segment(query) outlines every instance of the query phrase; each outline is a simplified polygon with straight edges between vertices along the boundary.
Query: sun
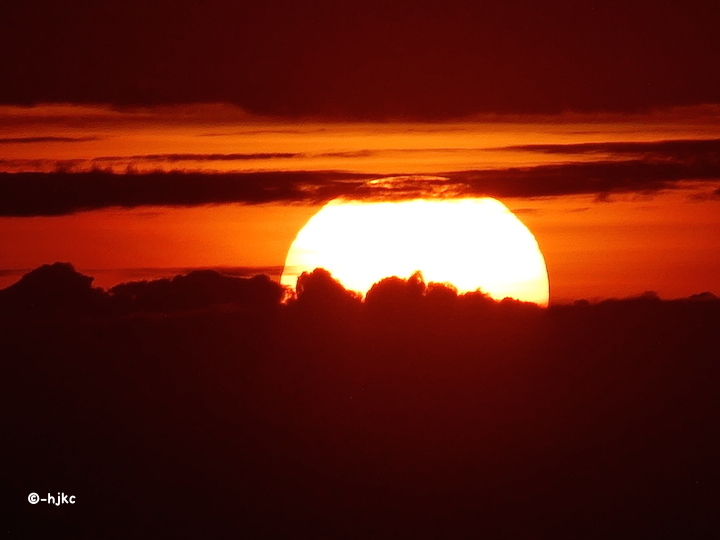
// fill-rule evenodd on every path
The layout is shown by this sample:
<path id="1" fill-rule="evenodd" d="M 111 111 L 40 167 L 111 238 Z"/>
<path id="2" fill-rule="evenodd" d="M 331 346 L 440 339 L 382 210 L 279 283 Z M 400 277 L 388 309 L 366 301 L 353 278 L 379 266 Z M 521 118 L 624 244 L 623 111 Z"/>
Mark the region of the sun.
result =
<path id="1" fill-rule="evenodd" d="M 423 199 L 393 202 L 362 202 L 337 199 L 330 202 L 314 215 L 297 235 L 288 252 L 281 283 L 294 288 L 299 274 L 321 268 L 328 270 L 345 288 L 365 294 L 373 284 L 388 276 L 408 277 L 419 270 L 427 282 L 440 282 L 453 284 L 460 293 L 481 290 L 497 300 L 508 297 L 547 306 L 549 299 L 549 284 L 545 261 L 535 238 L 525 225 L 499 201 L 491 198 L 466 198 L 462 199 Z"/>

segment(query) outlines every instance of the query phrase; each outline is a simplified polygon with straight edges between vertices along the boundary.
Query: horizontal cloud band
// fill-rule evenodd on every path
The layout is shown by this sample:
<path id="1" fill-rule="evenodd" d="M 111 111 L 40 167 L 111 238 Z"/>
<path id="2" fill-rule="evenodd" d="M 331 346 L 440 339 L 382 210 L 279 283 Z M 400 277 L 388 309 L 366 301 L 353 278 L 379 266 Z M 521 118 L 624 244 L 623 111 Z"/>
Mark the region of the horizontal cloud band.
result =
<path id="1" fill-rule="evenodd" d="M 699 159 L 678 161 L 649 161 L 641 160 L 559 164 L 497 170 L 472 170 L 447 173 L 437 177 L 405 176 L 369 181 L 377 175 L 328 171 L 251 172 L 239 173 L 158 172 L 143 174 L 116 174 L 105 172 L 0 173 L 0 216 L 19 216 L 62 215 L 80 211 L 112 207 L 165 206 L 189 206 L 226 203 L 256 204 L 269 203 L 322 203 L 339 196 L 361 200 L 397 200 L 427 197 L 462 197 L 477 196 L 510 197 L 535 197 L 592 194 L 602 198 L 613 193 L 647 193 L 680 187 L 686 180 L 700 180 L 714 184 L 711 196 L 720 196 L 720 160 Z"/>

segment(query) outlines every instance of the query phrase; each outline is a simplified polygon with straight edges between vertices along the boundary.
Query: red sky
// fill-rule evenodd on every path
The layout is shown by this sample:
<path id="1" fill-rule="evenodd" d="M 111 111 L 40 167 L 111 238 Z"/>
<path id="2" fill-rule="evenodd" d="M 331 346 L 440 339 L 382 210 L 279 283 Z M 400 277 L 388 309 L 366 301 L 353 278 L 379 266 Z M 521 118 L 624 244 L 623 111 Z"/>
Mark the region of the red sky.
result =
<path id="1" fill-rule="evenodd" d="M 720 201 L 720 4 L 712 0 L 599 2 L 374 1 L 296 0 L 292 2 L 183 1 L 57 2 L 38 0 L 0 5 L 0 285 L 9 284 L 25 270 L 57 259 L 71 262 L 106 286 L 125 278 L 171 274 L 192 266 L 278 269 L 297 230 L 324 202 L 339 194 L 358 198 L 429 196 L 495 196 L 515 211 L 535 235 L 547 260 L 553 300 L 622 296 L 653 290 L 671 298 L 708 290 L 720 294 Z M 381 192 L 362 183 L 373 178 L 412 174 L 436 175 L 446 179 L 416 184 L 409 180 Z"/>
<path id="2" fill-rule="evenodd" d="M 499 197 L 534 233 L 547 261 L 553 301 L 633 295 L 652 289 L 669 298 L 708 290 L 720 292 L 720 198 L 717 194 L 717 158 L 720 147 L 720 114 L 716 107 L 679 108 L 643 114 L 582 114 L 474 117 L 448 122 L 379 123 L 327 121 L 297 122 L 251 115 L 231 105 L 207 105 L 119 110 L 101 106 L 45 105 L 30 108 L 5 105 L 0 111 L 3 125 L 0 168 L 10 172 L 45 171 L 57 186 L 51 193 L 16 190 L 15 199 L 7 197 L 0 223 L 0 267 L 6 271 L 0 283 L 10 284 L 22 270 L 58 260 L 73 262 L 79 269 L 97 277 L 96 284 L 107 287 L 121 280 L 172 274 L 193 267 L 253 267 L 276 273 L 295 234 L 323 202 L 297 194 L 256 205 L 242 193 L 208 202 L 202 188 L 224 171 L 238 173 L 237 182 L 246 182 L 244 174 L 259 171 L 287 174 L 301 171 L 321 186 L 343 186 L 342 174 L 337 178 L 324 176 L 326 170 L 368 174 L 368 179 L 399 174 L 445 174 L 452 186 L 470 185 Z M 32 199 L 56 201 L 73 195 L 61 191 L 68 173 L 79 173 L 96 168 L 118 173 L 155 171 L 200 172 L 182 205 L 173 199 L 170 185 L 167 204 L 143 197 L 144 176 L 132 175 L 140 182 L 134 203 L 93 201 L 82 211 L 44 211 L 25 204 Z M 17 175 L 4 176 L 9 187 Z"/>

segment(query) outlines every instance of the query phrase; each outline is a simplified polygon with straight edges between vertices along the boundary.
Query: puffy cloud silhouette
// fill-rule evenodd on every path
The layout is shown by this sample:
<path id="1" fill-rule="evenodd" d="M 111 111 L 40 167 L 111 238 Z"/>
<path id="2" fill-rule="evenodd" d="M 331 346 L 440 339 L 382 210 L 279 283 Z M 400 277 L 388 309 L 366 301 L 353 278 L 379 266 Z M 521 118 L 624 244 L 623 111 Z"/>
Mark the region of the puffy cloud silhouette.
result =
<path id="1" fill-rule="evenodd" d="M 386 278 L 375 284 L 368 290 L 365 301 L 369 309 L 378 312 L 383 312 L 392 314 L 396 310 L 408 311 L 418 307 L 424 296 L 427 287 L 423 279 L 421 272 L 418 271 L 406 280 L 399 278 L 395 276 Z"/>
<path id="2" fill-rule="evenodd" d="M 122 283 L 107 291 L 90 286 L 95 278 L 78 273 L 70 263 L 58 263 L 44 265 L 27 273 L 16 283 L 0 291 L 0 312 L 7 314 L 37 315 L 90 314 L 110 316 L 123 313 L 142 312 L 163 312 L 197 310 L 214 306 L 229 305 L 250 307 L 258 310 L 271 309 L 278 306 L 286 293 L 282 286 L 272 280 L 266 275 L 258 275 L 248 278 L 228 276 L 214 270 L 196 270 L 173 278 Z"/>
<path id="3" fill-rule="evenodd" d="M 77 272 L 71 264 L 57 262 L 50 265 L 44 265 L 27 273 L 16 283 L 0 291 L 0 306 L 6 313 L 40 315 L 71 313 L 79 314 L 96 312 L 101 308 L 104 298 L 102 289 L 92 287 L 93 277 L 87 276 Z"/>
<path id="4" fill-rule="evenodd" d="M 318 268 L 310 272 L 304 272 L 298 277 L 295 297 L 290 299 L 288 308 L 301 312 L 326 319 L 329 315 L 335 317 L 336 321 L 357 313 L 361 305 L 362 300 L 361 295 L 355 292 L 346 290 L 326 269 Z"/>
<path id="5" fill-rule="evenodd" d="M 110 289 L 109 295 L 116 305 L 130 311 L 165 311 L 198 309 L 216 305 L 233 304 L 252 306 L 259 308 L 277 306 L 285 294 L 282 287 L 265 275 L 260 275 L 249 278 L 241 278 L 226 276 L 214 270 L 197 270 L 184 275 L 180 275 L 173 278 L 148 281 L 131 282 L 120 284 Z"/>

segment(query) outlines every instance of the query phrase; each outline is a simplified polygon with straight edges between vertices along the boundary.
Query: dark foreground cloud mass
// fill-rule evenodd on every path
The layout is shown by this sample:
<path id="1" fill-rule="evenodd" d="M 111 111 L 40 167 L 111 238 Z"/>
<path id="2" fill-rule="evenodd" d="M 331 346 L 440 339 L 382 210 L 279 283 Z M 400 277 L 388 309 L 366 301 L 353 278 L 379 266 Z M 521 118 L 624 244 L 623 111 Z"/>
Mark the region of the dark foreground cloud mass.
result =
<path id="1" fill-rule="evenodd" d="M 717 510 L 720 440 L 717 432 L 720 300 L 708 293 L 679 301 L 662 301 L 652 294 L 619 301 L 540 308 L 516 302 L 495 302 L 480 294 L 458 297 L 451 288 L 392 277 L 376 285 L 364 303 L 321 270 L 303 276 L 296 300 L 280 305 L 277 286 L 263 279 L 235 280 L 209 272 L 101 291 L 66 264 L 36 269 L 14 288 L 2 291 L 0 318 L 2 437 L 4 526 L 13 537 L 34 538 L 86 536 L 108 538 L 144 536 L 287 538 L 606 538 L 715 537 L 720 530 Z M 76 505 L 28 504 L 32 492 L 76 495 Z M 95 311 L 115 295 L 123 300 L 110 311 Z"/>

